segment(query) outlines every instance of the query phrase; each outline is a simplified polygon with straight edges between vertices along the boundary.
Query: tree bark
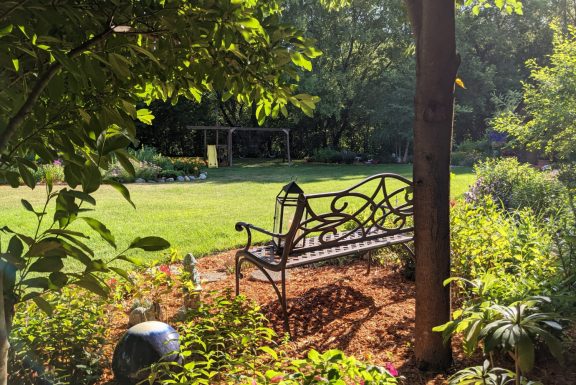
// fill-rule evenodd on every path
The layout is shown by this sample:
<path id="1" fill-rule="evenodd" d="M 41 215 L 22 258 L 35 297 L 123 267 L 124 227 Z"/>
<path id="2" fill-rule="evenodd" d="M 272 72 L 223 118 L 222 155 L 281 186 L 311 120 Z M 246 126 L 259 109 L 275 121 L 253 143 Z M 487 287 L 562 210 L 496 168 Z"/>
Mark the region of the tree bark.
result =
<path id="1" fill-rule="evenodd" d="M 8 354 L 10 346 L 8 338 L 9 333 L 7 320 L 5 308 L 4 287 L 4 271 L 0 270 L 0 385 L 7 385 L 8 373 Z"/>
<path id="2" fill-rule="evenodd" d="M 431 331 L 433 327 L 447 322 L 450 317 L 450 290 L 442 284 L 450 273 L 449 185 L 450 168 L 450 158 L 454 105 L 454 84 L 459 64 L 455 41 L 455 0 L 406 0 L 416 40 L 416 81 L 414 139 L 414 209 L 416 264 L 416 302 L 415 355 L 422 369 L 434 368 L 439 370 L 451 364 L 451 346 L 443 344 L 442 334 Z"/>

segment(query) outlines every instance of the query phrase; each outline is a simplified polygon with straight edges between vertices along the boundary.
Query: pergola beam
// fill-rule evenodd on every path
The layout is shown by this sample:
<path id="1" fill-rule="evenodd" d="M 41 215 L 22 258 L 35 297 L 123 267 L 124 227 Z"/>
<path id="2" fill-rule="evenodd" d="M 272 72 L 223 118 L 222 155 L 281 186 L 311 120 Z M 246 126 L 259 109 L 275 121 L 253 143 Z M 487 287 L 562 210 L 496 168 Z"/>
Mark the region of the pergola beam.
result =
<path id="1" fill-rule="evenodd" d="M 206 131 L 211 130 L 216 130 L 216 143 L 218 146 L 218 131 L 228 131 L 228 144 L 227 142 L 228 150 L 229 166 L 232 166 L 233 162 L 232 150 L 233 134 L 236 131 L 245 131 L 268 132 L 284 132 L 286 135 L 286 157 L 289 165 L 291 165 L 290 144 L 290 128 L 279 128 L 257 127 L 240 127 L 206 126 L 186 126 L 187 129 L 192 130 L 200 130 L 204 131 L 204 146 L 206 150 L 207 144 Z"/>

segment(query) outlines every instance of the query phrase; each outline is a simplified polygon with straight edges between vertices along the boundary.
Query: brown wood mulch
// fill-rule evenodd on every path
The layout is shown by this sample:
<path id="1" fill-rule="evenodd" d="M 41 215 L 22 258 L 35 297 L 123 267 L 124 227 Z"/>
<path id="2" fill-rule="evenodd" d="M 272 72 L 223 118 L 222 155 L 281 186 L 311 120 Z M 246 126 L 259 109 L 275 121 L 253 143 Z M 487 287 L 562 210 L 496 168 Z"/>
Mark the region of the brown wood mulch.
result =
<path id="1" fill-rule="evenodd" d="M 294 357 L 305 355 L 312 348 L 321 351 L 329 349 L 339 349 L 360 359 L 381 365 L 391 362 L 405 379 L 403 383 L 407 385 L 433 385 L 445 384 L 448 375 L 463 367 L 481 364 L 481 357 L 467 358 L 455 349 L 454 366 L 448 373 L 421 372 L 414 361 L 414 328 L 415 284 L 402 276 L 393 265 L 373 266 L 370 274 L 366 276 L 366 261 L 355 261 L 342 266 L 332 265 L 291 270 L 291 276 L 287 286 L 292 339 L 287 348 Z M 558 364 L 546 354 L 540 354 L 541 359 L 536 368 L 530 375 L 530 379 L 542 381 L 544 385 L 576 385 L 576 332 L 571 329 L 567 339 L 568 344 L 567 361 L 564 366 Z M 279 333 L 283 332 L 280 306 L 271 285 L 267 283 L 254 281 L 244 278 L 241 282 L 241 292 L 261 305 L 273 328 Z M 215 272 L 229 273 L 224 280 L 203 284 L 204 291 L 234 289 L 233 262 L 234 250 L 199 259 L 200 273 Z M 119 309 L 115 309 L 110 328 L 109 343 L 105 348 L 105 355 L 110 363 L 114 346 L 126 329 L 128 316 Z M 177 285 L 160 296 L 166 322 L 173 317 L 182 304 L 181 289 Z M 99 384 L 114 385 L 109 363 Z"/>

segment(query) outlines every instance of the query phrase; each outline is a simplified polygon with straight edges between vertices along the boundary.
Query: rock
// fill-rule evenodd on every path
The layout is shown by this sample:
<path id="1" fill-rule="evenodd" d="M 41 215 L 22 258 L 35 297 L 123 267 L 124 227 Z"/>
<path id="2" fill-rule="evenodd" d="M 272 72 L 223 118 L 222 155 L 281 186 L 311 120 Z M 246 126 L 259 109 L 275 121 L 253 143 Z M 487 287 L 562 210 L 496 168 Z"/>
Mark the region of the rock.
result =
<path id="1" fill-rule="evenodd" d="M 159 183 L 165 183 L 166 182 L 164 178 L 161 178 L 156 181 Z"/>
<path id="2" fill-rule="evenodd" d="M 187 176 L 185 176 L 183 177 L 185 182 L 189 182 L 190 180 L 191 179 Z"/>
<path id="3" fill-rule="evenodd" d="M 206 174 L 202 173 L 199 175 L 199 179 L 201 180 L 205 180 L 207 178 Z"/>
<path id="4" fill-rule="evenodd" d="M 183 176 L 178 176 L 177 179 L 180 183 L 181 182 L 185 181 L 185 177 Z"/>
<path id="5" fill-rule="evenodd" d="M 157 181 L 155 180 L 147 180 L 147 183 L 157 183 Z"/>
<path id="6" fill-rule="evenodd" d="M 166 182 L 173 182 L 176 180 L 173 178 L 168 178 L 167 177 Z"/>
<path id="7" fill-rule="evenodd" d="M 180 348 L 179 341 L 179 335 L 171 326 L 161 322 L 155 321 L 148 321 L 132 327 L 125 333 L 118 343 L 114 351 L 112 363 L 112 368 L 115 378 L 122 383 L 133 384 L 142 381 L 148 376 L 148 372 L 142 369 L 149 367 L 151 364 L 162 361 L 167 362 L 176 362 L 181 363 L 181 359 L 180 355 L 173 352 L 178 352 Z"/>
<path id="8" fill-rule="evenodd" d="M 137 178 L 135 181 L 135 183 L 145 183 L 146 181 L 145 179 L 141 178 Z"/>
<path id="9" fill-rule="evenodd" d="M 196 177 L 194 176 L 189 176 L 190 180 L 192 181 L 196 179 Z"/>
<path id="10" fill-rule="evenodd" d="M 147 321 L 157 321 L 162 318 L 162 314 L 160 305 L 156 300 L 148 307 L 137 307 L 130 312 L 128 323 L 130 327 Z"/>
<path id="11" fill-rule="evenodd" d="M 215 282 L 224 280 L 226 279 L 228 275 L 224 272 L 205 272 L 207 273 L 203 273 L 202 282 L 207 283 Z"/>

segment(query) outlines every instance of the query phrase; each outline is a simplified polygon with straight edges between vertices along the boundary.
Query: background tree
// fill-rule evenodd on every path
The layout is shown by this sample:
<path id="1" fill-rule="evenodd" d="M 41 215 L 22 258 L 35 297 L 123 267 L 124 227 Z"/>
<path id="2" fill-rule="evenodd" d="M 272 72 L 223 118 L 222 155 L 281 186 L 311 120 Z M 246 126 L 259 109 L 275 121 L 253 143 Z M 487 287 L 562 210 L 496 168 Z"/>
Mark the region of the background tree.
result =
<path id="1" fill-rule="evenodd" d="M 520 108 L 509 109 L 494 118 L 491 123 L 496 130 L 507 133 L 518 146 L 542 152 L 548 156 L 563 161 L 576 161 L 576 83 L 576 27 L 567 25 L 567 30 L 564 34 L 561 27 L 555 23 L 551 28 L 554 32 L 553 51 L 549 57 L 547 65 L 539 65 L 535 59 L 528 60 L 526 65 L 530 72 L 529 80 L 522 83 L 523 96 Z"/>

